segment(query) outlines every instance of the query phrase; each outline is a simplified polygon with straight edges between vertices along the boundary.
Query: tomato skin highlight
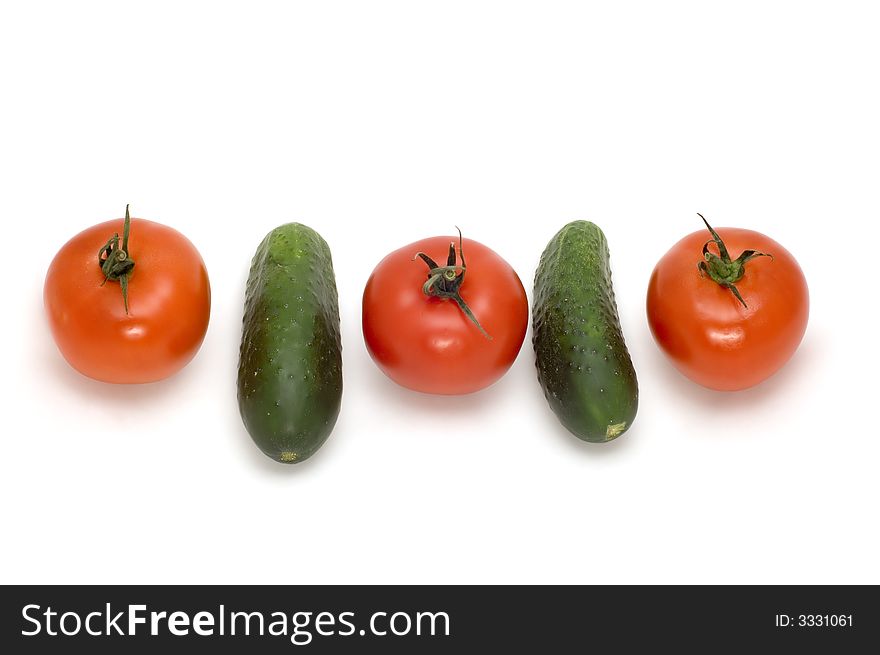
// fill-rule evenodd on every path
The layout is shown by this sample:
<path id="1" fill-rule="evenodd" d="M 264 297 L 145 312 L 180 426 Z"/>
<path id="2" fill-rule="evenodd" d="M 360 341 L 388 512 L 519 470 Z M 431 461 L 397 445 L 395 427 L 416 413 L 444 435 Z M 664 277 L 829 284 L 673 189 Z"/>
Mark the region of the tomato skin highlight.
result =
<path id="1" fill-rule="evenodd" d="M 735 284 L 748 307 L 743 306 L 732 292 L 700 273 L 697 267 L 702 258 L 702 247 L 711 237 L 707 231 L 697 231 L 680 240 L 658 262 L 649 281 L 646 306 L 649 325 L 656 342 L 678 370 L 692 380 L 708 388 L 723 391 L 735 391 L 755 386 L 773 375 L 793 356 L 805 334 L 809 313 L 809 292 L 803 272 L 791 253 L 774 240 L 758 232 L 737 228 L 718 228 L 717 232 L 734 258 L 746 249 L 755 249 L 774 256 L 756 258 L 746 264 L 745 275 Z"/>
<path id="2" fill-rule="evenodd" d="M 58 252 L 49 266 L 44 285 L 44 306 L 53 338 L 66 361 L 83 375 L 103 382 L 120 383 L 147 383 L 167 378 L 183 368 L 199 350 L 207 329 L 210 313 L 210 284 L 203 260 L 191 242 L 173 228 L 143 219 L 132 219 L 129 255 L 135 262 L 128 287 L 129 311 L 126 315 L 120 282 L 104 281 L 98 261 L 99 250 L 113 233 L 123 233 L 123 219 L 116 219 L 90 227 L 70 239 Z"/>
<path id="3" fill-rule="evenodd" d="M 467 268 L 459 293 L 492 339 L 487 339 L 452 299 L 426 296 L 422 288 L 428 276 L 427 264 L 415 257 L 417 252 L 424 252 L 438 262 L 445 262 L 450 243 L 459 244 L 459 236 L 436 236 L 410 244 L 387 255 L 376 267 L 368 280 L 363 294 L 362 323 L 365 344 L 373 360 L 388 377 L 404 387 L 425 393 L 449 395 L 468 394 L 487 387 L 499 379 L 511 366 L 522 346 L 528 323 L 528 300 L 521 280 L 508 263 L 495 252 L 478 242 L 464 238 L 463 249 Z"/>

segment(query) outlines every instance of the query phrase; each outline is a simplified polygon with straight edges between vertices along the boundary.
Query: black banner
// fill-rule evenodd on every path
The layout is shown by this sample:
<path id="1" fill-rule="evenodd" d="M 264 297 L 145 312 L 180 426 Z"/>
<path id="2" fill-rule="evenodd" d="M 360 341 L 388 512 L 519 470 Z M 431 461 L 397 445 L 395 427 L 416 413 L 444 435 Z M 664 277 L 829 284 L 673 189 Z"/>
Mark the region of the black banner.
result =
<path id="1" fill-rule="evenodd" d="M 627 586 L 568 587 L 350 586 L 211 586 L 189 587 L 145 586 L 23 586 L 2 588 L 2 651 L 8 653 L 106 653 L 137 652 L 188 653 L 225 646 L 247 653 L 346 652 L 438 653 L 476 647 L 547 652 L 583 652 L 602 645 L 613 646 L 616 653 L 644 648 L 707 653 L 739 648 L 746 652 L 863 652 L 867 645 L 880 643 L 880 604 L 875 587 Z"/>

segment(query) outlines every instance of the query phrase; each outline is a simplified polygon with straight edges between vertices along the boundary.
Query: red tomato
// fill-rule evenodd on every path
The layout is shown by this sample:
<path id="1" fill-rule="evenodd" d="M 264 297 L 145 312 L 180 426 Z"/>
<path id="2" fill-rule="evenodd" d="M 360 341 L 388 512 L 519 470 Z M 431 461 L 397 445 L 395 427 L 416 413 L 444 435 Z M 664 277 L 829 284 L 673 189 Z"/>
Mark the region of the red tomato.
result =
<path id="1" fill-rule="evenodd" d="M 188 239 L 172 228 L 143 219 L 132 220 L 127 256 L 120 260 L 136 262 L 128 274 L 127 311 L 120 280 L 106 280 L 99 261 L 99 252 L 114 234 L 124 235 L 124 219 L 116 219 L 89 228 L 75 236 L 63 246 L 50 264 L 44 286 L 44 303 L 53 336 L 62 354 L 71 366 L 86 376 L 102 381 L 117 383 L 143 383 L 157 381 L 172 375 L 188 363 L 199 349 L 207 329 L 210 311 L 210 286 L 204 263 L 199 253 Z M 121 238 L 114 252 L 122 251 Z"/>
<path id="2" fill-rule="evenodd" d="M 439 394 L 466 394 L 485 388 L 500 378 L 511 366 L 522 345 L 528 322 L 528 301 L 521 281 L 509 264 L 492 250 L 478 242 L 457 237 L 439 236 L 412 243 L 389 254 L 377 266 L 367 282 L 363 297 L 362 317 L 364 338 L 369 352 L 382 371 L 400 385 L 421 392 Z M 459 285 L 460 298 L 476 320 L 471 319 L 454 298 L 426 294 L 425 288 L 429 278 L 430 264 L 415 255 L 425 253 L 443 272 L 435 275 L 430 291 L 441 295 Z M 462 278 L 460 253 L 452 263 L 451 249 L 463 247 L 466 269 Z"/>
<path id="3" fill-rule="evenodd" d="M 772 375 L 788 361 L 799 346 L 806 329 L 809 311 L 808 289 L 802 270 L 792 255 L 777 242 L 758 232 L 736 228 L 721 228 L 716 231 L 721 245 L 708 232 L 700 231 L 689 235 L 674 245 L 658 263 L 650 280 L 647 297 L 647 316 L 655 340 L 679 371 L 697 383 L 716 390 L 733 391 L 754 386 Z M 737 260 L 745 260 L 738 280 Z M 725 262 L 723 245 L 729 254 Z"/>

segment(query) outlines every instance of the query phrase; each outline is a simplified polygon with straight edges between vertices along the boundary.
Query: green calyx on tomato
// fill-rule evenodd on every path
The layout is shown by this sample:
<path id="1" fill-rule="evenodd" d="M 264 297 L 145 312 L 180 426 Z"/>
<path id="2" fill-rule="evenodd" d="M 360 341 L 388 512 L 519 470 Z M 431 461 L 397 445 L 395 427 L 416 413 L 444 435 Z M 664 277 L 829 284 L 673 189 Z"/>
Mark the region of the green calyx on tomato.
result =
<path id="1" fill-rule="evenodd" d="M 749 308 L 735 285 L 745 274 L 745 264 L 752 259 L 765 256 L 773 259 L 773 255 L 752 249 L 744 250 L 736 260 L 732 260 L 724 243 L 718 234 L 709 224 L 702 214 L 698 213 L 708 229 L 713 238 L 707 241 L 702 248 L 703 259 L 698 265 L 701 275 L 705 275 L 721 286 L 729 289 L 744 307 Z M 709 244 L 715 243 L 719 251 L 718 255 L 709 250 Z"/>
<path id="2" fill-rule="evenodd" d="M 135 265 L 134 261 L 129 257 L 129 240 L 131 220 L 129 210 L 129 206 L 127 203 L 125 214 L 122 241 L 121 245 L 119 234 L 115 233 L 102 247 L 99 252 L 99 266 L 105 277 L 101 285 L 102 286 L 109 280 L 118 281 L 121 287 L 126 314 L 129 314 L 128 295 L 128 285 L 129 277 Z"/>
<path id="3" fill-rule="evenodd" d="M 521 348 L 528 326 L 528 299 L 521 281 L 509 263 L 486 245 L 454 234 L 424 238 L 387 253 L 375 267 L 365 285 L 362 304 L 362 325 L 365 344 L 370 355 L 385 375 L 402 386 L 423 393 L 447 395 L 470 394 L 493 384 L 510 368 Z M 439 270 L 453 265 L 447 257 L 452 243 L 466 241 L 466 277 L 457 290 L 492 339 L 488 339 L 455 301 L 425 293 L 425 281 L 439 275 L 427 289 L 449 293 L 452 280 L 441 282 L 442 276 L 458 277 L 465 265 L 457 256 L 452 273 Z M 417 256 L 420 252 L 447 266 L 434 266 Z"/>
<path id="4" fill-rule="evenodd" d="M 429 296 L 454 300 L 462 311 L 476 326 L 487 339 L 493 339 L 486 331 L 466 303 L 460 296 L 459 290 L 464 280 L 466 265 L 463 253 L 462 242 L 463 241 L 460 229 L 456 228 L 459 233 L 459 250 L 458 254 L 461 261 L 460 265 L 456 265 L 456 254 L 454 241 L 450 243 L 446 266 L 440 266 L 429 256 L 423 252 L 418 252 L 413 259 L 417 257 L 421 258 L 429 268 L 428 277 L 423 286 L 423 293 Z"/>
<path id="5" fill-rule="evenodd" d="M 137 219 L 131 236 L 131 214 L 126 210 L 126 218 L 117 218 L 88 227 L 72 237 L 57 251 L 47 270 L 43 290 L 44 305 L 52 335 L 64 359 L 80 373 L 98 381 L 126 384 L 157 382 L 176 373 L 194 357 L 204 339 L 209 322 L 211 301 L 210 284 L 205 264 L 196 248 L 183 234 L 168 226 L 143 218 Z M 124 304 L 119 297 L 120 284 L 122 288 Z"/>

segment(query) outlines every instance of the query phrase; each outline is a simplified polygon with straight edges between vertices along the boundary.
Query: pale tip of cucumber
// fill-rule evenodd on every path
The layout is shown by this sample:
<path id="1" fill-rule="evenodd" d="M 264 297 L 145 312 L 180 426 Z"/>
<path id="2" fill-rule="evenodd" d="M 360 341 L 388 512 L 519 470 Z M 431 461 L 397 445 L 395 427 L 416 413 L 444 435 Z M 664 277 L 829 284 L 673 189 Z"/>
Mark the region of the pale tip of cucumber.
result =
<path id="1" fill-rule="evenodd" d="M 617 437 L 625 431 L 627 427 L 627 422 L 622 422 L 615 424 L 609 425 L 606 430 L 606 441 L 612 440 Z"/>
<path id="2" fill-rule="evenodd" d="M 288 451 L 282 451 L 279 456 L 280 461 L 286 463 L 291 463 L 296 461 L 298 456 L 296 452 Z"/>

